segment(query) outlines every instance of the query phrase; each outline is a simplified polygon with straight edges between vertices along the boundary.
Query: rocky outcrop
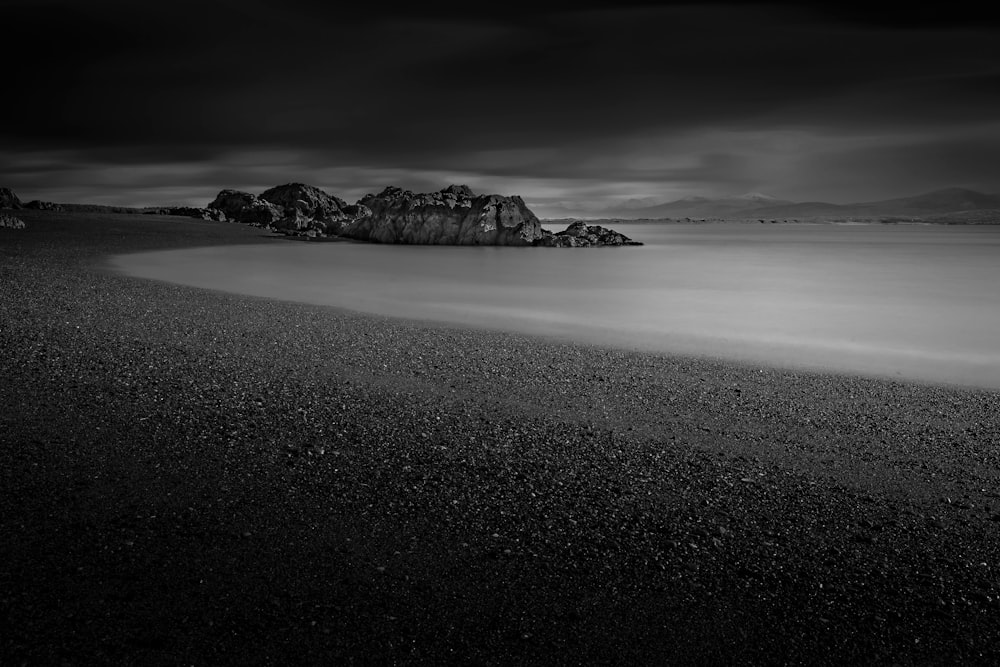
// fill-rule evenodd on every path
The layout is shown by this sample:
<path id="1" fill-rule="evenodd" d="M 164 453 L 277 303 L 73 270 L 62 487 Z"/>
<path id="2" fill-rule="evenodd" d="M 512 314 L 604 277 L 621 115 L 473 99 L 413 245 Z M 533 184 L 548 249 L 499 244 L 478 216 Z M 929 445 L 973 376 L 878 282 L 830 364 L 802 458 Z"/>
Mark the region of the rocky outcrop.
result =
<path id="1" fill-rule="evenodd" d="M 0 187 L 0 209 L 18 209 L 22 208 L 22 204 L 18 197 L 11 189 L 4 187 Z"/>
<path id="2" fill-rule="evenodd" d="M 275 228 L 299 231 L 317 231 L 327 233 L 335 233 L 341 229 L 343 223 L 353 217 L 345 210 L 349 207 L 344 200 L 324 192 L 316 187 L 299 183 L 292 183 L 271 188 L 261 194 L 260 198 L 272 204 L 282 212 L 282 218 L 275 223 Z"/>
<path id="3" fill-rule="evenodd" d="M 291 234 L 337 234 L 348 221 L 356 217 L 358 208 L 313 186 L 297 183 L 292 183 L 271 188 L 259 195 L 233 190 L 222 190 L 208 206 L 208 210 L 217 211 L 228 220 L 265 227 Z"/>
<path id="4" fill-rule="evenodd" d="M 360 200 L 358 216 L 341 230 L 341 235 L 360 240 L 384 243 L 450 245 L 506 245 L 529 246 L 542 236 L 541 223 L 518 196 L 485 195 L 475 196 L 468 187 L 452 185 L 434 193 L 417 194 L 391 186 L 376 195 L 369 195 Z"/>
<path id="5" fill-rule="evenodd" d="M 205 209 L 170 209 L 171 214 L 224 219 L 265 227 L 292 235 L 317 236 L 335 235 L 358 240 L 381 243 L 439 245 L 496 245 L 562 247 L 586 247 L 606 245 L 641 245 L 612 230 L 577 222 L 563 232 L 553 233 L 542 229 L 540 221 L 519 196 L 475 195 L 467 185 L 450 185 L 437 192 L 416 194 L 392 185 L 377 194 L 369 194 L 353 205 L 316 187 L 298 183 L 291 183 L 268 189 L 260 195 L 225 189 Z"/>
<path id="6" fill-rule="evenodd" d="M 227 189 L 220 192 L 207 208 L 219 211 L 229 220 L 257 226 L 267 227 L 284 217 L 282 212 L 272 203 L 252 194 L 234 190 Z"/>
<path id="7" fill-rule="evenodd" d="M 536 245 L 547 247 L 585 247 L 642 245 L 642 243 L 633 241 L 626 236 L 616 231 L 596 225 L 588 226 L 583 220 L 572 223 L 565 231 L 554 233 L 544 231 L 544 236 L 537 241 Z"/>
<path id="8" fill-rule="evenodd" d="M 26 226 L 24 222 L 18 218 L 5 214 L 0 214 L 0 228 L 20 229 L 24 229 Z"/>

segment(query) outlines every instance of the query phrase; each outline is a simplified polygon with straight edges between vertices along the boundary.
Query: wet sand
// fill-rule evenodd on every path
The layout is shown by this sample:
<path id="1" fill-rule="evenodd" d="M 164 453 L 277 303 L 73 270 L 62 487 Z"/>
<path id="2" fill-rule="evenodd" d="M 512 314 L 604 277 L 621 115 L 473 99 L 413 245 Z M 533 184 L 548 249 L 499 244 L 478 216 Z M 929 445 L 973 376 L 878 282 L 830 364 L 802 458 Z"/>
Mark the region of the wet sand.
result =
<path id="1" fill-rule="evenodd" d="M 27 230 L 0 230 L 0 608 L 0 662 L 155 664 L 339 663 L 510 664 L 996 663 L 1000 657 L 1000 394 L 615 350 L 510 334 L 435 325 L 192 288 L 118 275 L 103 266 L 107 254 L 245 242 L 289 243 L 252 227 L 155 216 L 97 215 L 23 211 Z"/>

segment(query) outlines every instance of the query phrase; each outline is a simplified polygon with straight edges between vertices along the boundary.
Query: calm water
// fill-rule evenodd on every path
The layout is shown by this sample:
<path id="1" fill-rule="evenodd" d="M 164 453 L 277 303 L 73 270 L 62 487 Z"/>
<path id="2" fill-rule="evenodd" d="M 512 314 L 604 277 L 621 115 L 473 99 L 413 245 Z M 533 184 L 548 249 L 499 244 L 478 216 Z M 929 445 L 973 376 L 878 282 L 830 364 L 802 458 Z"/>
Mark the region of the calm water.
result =
<path id="1" fill-rule="evenodd" d="M 709 224 L 705 225 L 619 225 L 615 228 L 647 245 L 633 248 L 573 249 L 402 246 L 343 243 L 274 243 L 147 253 L 114 257 L 111 264 L 129 274 L 208 288 L 348 308 L 362 311 L 552 335 L 631 348 L 702 354 L 767 363 L 1000 388 L 1000 227 Z"/>

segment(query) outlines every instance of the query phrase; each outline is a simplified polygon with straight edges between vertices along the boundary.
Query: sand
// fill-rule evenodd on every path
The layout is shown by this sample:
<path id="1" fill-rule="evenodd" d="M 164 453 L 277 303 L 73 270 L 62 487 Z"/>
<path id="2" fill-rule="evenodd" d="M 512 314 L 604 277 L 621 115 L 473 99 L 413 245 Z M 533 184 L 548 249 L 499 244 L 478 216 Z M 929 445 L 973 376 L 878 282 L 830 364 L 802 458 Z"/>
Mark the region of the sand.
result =
<path id="1" fill-rule="evenodd" d="M 456 328 L 203 290 L 121 276 L 104 268 L 107 254 L 228 243 L 290 243 L 252 227 L 168 217 L 20 211 L 26 230 L 0 230 L 0 622 L 0 663 L 227 664 L 567 664 L 996 663 L 1000 658 L 1000 394 L 606 349 L 512 334 Z"/>

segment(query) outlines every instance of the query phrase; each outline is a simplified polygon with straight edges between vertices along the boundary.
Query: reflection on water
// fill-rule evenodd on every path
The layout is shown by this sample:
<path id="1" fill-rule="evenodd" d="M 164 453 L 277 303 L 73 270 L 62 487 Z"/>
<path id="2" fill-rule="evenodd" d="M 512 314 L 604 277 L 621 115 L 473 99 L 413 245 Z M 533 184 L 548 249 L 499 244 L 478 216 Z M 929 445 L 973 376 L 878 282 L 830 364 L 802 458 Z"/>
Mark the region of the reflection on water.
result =
<path id="1" fill-rule="evenodd" d="M 111 261 L 116 268 L 134 275 L 241 293 L 343 307 L 369 312 L 571 337 L 583 341 L 663 351 L 707 354 L 783 365 L 815 367 L 1000 388 L 1000 228 L 921 226 L 752 225 L 713 224 L 709 225 L 618 225 L 622 232 L 647 244 L 641 247 L 592 249 L 401 246 L 343 243 L 290 243 L 205 248 L 118 256 Z"/>

